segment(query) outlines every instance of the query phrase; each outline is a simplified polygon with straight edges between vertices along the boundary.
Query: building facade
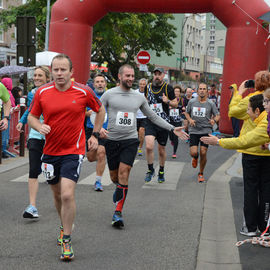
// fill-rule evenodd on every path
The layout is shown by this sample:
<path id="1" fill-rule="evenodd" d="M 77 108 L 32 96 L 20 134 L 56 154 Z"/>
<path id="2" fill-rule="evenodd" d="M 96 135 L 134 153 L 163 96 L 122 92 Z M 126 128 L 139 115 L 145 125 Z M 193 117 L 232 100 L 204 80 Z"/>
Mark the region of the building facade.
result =
<path id="1" fill-rule="evenodd" d="M 14 27 L 9 28 L 6 32 L 2 31 L 0 31 L 0 67 L 6 65 L 15 65 L 16 63 L 16 27 L 12 26 Z M 7 9 L 11 6 L 18 6 L 26 2 L 24 1 L 26 0 L 0 0 L 0 13 L 2 9 Z"/>
<path id="2" fill-rule="evenodd" d="M 174 84 L 180 81 L 190 79 L 197 81 L 201 80 L 210 81 L 215 80 L 222 75 L 225 43 L 226 37 L 226 28 L 215 16 L 210 13 L 205 14 L 173 14 L 176 19 L 170 22 L 177 28 L 176 32 L 177 36 L 174 41 L 175 43 L 173 47 L 174 55 L 168 56 L 163 52 L 160 57 L 155 57 L 155 52 L 151 52 L 151 64 L 163 67 L 166 72 L 166 76 L 167 80 Z"/>

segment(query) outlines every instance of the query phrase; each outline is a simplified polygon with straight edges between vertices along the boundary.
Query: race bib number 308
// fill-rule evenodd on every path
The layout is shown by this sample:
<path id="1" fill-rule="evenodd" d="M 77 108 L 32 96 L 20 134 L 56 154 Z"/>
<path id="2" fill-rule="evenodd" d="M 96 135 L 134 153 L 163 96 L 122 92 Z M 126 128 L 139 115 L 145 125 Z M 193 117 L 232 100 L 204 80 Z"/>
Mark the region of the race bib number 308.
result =
<path id="1" fill-rule="evenodd" d="M 197 107 L 193 107 L 193 111 L 191 112 L 193 112 L 193 116 L 200 117 L 205 117 L 206 115 L 206 108 Z"/>
<path id="2" fill-rule="evenodd" d="M 119 126 L 125 127 L 129 127 L 133 126 L 134 122 L 134 113 L 130 112 L 118 112 L 117 114 L 116 121 L 116 125 Z"/>

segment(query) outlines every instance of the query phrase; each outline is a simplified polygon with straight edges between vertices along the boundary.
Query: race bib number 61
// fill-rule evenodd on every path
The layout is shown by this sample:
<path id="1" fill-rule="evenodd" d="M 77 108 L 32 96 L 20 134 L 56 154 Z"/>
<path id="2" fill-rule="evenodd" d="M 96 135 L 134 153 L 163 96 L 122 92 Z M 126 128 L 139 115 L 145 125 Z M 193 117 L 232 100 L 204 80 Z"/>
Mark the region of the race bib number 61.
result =
<path id="1" fill-rule="evenodd" d="M 130 112 L 118 112 L 117 114 L 116 121 L 116 125 L 119 126 L 125 127 L 129 127 L 133 126 L 134 120 L 134 113 Z"/>

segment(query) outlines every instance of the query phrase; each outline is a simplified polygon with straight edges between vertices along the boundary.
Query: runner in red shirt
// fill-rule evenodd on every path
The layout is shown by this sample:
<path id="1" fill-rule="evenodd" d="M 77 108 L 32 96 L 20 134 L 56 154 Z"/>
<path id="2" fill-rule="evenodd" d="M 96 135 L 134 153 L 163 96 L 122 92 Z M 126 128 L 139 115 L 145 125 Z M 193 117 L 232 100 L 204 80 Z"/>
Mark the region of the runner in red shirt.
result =
<path id="1" fill-rule="evenodd" d="M 60 54 L 53 58 L 51 66 L 54 82 L 48 84 L 40 88 L 36 93 L 33 101 L 30 107 L 30 112 L 28 119 L 30 126 L 45 136 L 46 141 L 42 158 L 42 169 L 47 181 L 50 185 L 54 195 L 55 205 L 61 220 L 61 232 L 57 242 L 62 245 L 62 253 L 60 258 L 63 260 L 69 260 L 73 259 L 74 255 L 71 243 L 71 237 L 72 226 L 75 216 L 76 205 L 75 200 L 75 187 L 79 177 L 82 160 L 85 153 L 85 143 L 84 120 L 86 107 L 90 107 L 97 113 L 93 132 L 88 141 L 88 145 L 89 149 L 97 149 L 98 143 L 99 132 L 104 120 L 105 110 L 101 103 L 89 87 L 71 81 L 73 72 L 71 59 L 66 55 Z M 39 122 L 39 118 L 42 113 L 44 119 L 44 123 Z"/>

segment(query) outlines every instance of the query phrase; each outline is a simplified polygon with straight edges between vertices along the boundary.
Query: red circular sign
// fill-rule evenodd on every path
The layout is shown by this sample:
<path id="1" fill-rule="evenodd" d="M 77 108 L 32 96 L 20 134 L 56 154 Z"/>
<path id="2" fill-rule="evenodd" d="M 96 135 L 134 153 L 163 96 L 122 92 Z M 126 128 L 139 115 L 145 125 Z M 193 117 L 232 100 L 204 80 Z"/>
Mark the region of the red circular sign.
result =
<path id="1" fill-rule="evenodd" d="M 146 51 L 140 51 L 137 55 L 137 61 L 141 64 L 145 65 L 145 64 L 149 63 L 149 62 L 151 58 L 150 54 Z"/>

